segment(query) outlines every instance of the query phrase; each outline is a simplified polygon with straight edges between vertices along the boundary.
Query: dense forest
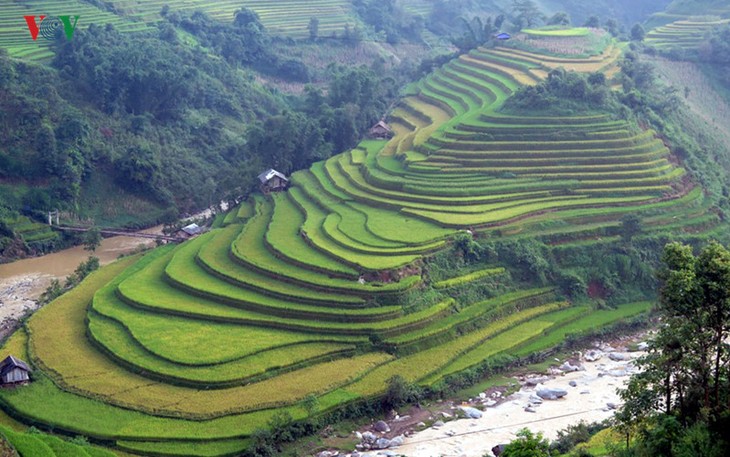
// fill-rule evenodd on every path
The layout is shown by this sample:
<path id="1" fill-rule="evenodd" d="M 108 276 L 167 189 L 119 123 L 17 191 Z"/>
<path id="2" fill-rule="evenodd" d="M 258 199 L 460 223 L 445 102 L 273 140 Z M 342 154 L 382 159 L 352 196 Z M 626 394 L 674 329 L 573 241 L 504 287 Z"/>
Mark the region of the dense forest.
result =
<path id="1" fill-rule="evenodd" d="M 378 73 L 367 66 L 345 67 L 332 64 L 323 73 L 324 84 L 307 88 L 302 96 L 293 97 L 265 87 L 256 80 L 255 72 L 293 81 L 309 81 L 310 75 L 300 60 L 279 57 L 272 50 L 272 40 L 251 10 L 239 10 L 233 23 L 223 27 L 203 13 L 170 13 L 155 33 L 120 33 L 110 25 L 77 32 L 72 41 L 58 39 L 56 56 L 50 66 L 28 64 L 0 56 L 2 80 L 2 130 L 0 150 L 0 183 L 7 192 L 0 194 L 0 217 L 12 222 L 20 213 L 43 222 L 46 211 L 57 209 L 84 220 L 90 218 L 102 225 L 137 227 L 174 220 L 179 215 L 245 195 L 256 186 L 255 176 L 263 169 L 273 166 L 286 174 L 355 145 L 366 129 L 382 117 L 406 75 L 391 71 Z M 108 202 L 128 201 L 124 209 L 100 204 L 104 198 Z M 193 38 L 200 46 L 191 46 L 184 40 Z"/>

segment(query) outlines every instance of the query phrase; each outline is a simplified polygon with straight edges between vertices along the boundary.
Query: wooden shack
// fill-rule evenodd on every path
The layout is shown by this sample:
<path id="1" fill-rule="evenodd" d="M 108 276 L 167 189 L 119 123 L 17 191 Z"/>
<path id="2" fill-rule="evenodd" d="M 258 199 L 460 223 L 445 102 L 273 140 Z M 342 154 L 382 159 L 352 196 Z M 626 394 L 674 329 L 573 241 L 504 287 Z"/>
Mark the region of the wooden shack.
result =
<path id="1" fill-rule="evenodd" d="M 0 363 L 0 383 L 3 385 L 12 385 L 29 382 L 30 380 L 30 368 L 25 362 L 10 355 Z"/>
<path id="2" fill-rule="evenodd" d="M 383 120 L 379 121 L 379 122 L 369 129 L 368 134 L 370 138 L 377 139 L 388 139 L 393 136 L 393 132 L 390 126 Z"/>
<path id="3" fill-rule="evenodd" d="M 176 237 L 182 239 L 189 239 L 194 237 L 202 233 L 203 229 L 196 224 L 197 223 L 193 223 L 181 228 L 176 234 Z"/>
<path id="4" fill-rule="evenodd" d="M 285 175 L 273 169 L 269 169 L 258 175 L 262 191 L 262 192 L 267 193 L 274 191 L 283 191 L 289 186 L 289 180 Z"/>

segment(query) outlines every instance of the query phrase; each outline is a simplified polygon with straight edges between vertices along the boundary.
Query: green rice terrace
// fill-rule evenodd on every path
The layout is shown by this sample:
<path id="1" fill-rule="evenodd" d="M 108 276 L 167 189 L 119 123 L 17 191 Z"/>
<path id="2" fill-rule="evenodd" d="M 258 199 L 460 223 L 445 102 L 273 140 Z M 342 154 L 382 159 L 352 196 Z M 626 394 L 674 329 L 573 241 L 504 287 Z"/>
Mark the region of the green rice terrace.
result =
<path id="1" fill-rule="evenodd" d="M 674 48 L 679 48 L 687 50 L 697 50 L 700 45 L 705 42 L 707 33 L 714 28 L 730 23 L 730 19 L 705 19 L 699 18 L 694 20 L 690 19 L 676 21 L 656 28 L 647 33 L 645 40 L 646 43 L 660 50 L 666 50 Z"/>
<path id="2" fill-rule="evenodd" d="M 498 111 L 504 101 L 522 85 L 537 84 L 551 68 L 562 67 L 578 71 L 614 71 L 619 52 L 613 45 L 590 57 L 558 57 L 509 48 L 479 49 L 452 61 L 414 85 L 388 117 L 395 134 L 389 141 L 365 141 L 357 148 L 295 173 L 288 191 L 253 197 L 229 214 L 223 226 L 179 245 L 161 247 L 145 255 L 123 259 L 92 274 L 85 282 L 36 313 L 6 344 L 4 350 L 34 365 L 32 384 L 0 392 L 3 409 L 22 422 L 90 439 L 137 455 L 236 455 L 249 445 L 251 435 L 284 411 L 297 420 L 382 394 L 394 375 L 426 387 L 501 355 L 526 356 L 556 346 L 567 334 L 589 330 L 649 311 L 650 303 L 629 303 L 611 311 L 566 303 L 553 288 L 516 287 L 502 264 L 431 281 L 422 274 L 423 257 L 444 249 L 458 232 L 469 229 L 479 236 L 529 236 L 561 244 L 595 242 L 598 229 L 617 226 L 626 213 L 641 214 L 647 230 L 710 231 L 719 223 L 702 191 L 685 177 L 685 171 L 654 133 L 601 113 L 567 117 L 516 116 Z M 477 285 L 494 289 L 490 299 L 464 303 L 458 290 Z M 304 401 L 315 395 L 316 405 Z"/>
<path id="3" fill-rule="evenodd" d="M 213 18 L 229 22 L 233 19 L 235 11 L 244 7 L 254 10 L 259 16 L 262 22 L 272 34 L 300 38 L 308 36 L 308 24 L 311 17 L 319 18 L 319 32 L 323 36 L 342 32 L 347 24 L 354 26 L 357 21 L 350 2 L 343 0 L 299 0 L 279 1 L 257 0 L 226 0 L 222 1 L 184 0 L 148 1 L 138 0 L 115 0 L 103 2 L 105 9 L 80 0 L 6 0 L 0 10 L 0 47 L 6 48 L 12 57 L 34 60 L 48 59 L 54 55 L 48 41 L 40 37 L 35 41 L 31 40 L 23 15 L 79 15 L 78 28 L 84 29 L 93 24 L 100 26 L 111 24 L 120 31 L 138 31 L 147 29 L 161 20 L 160 12 L 165 5 L 176 11 L 202 11 L 210 14 Z"/>

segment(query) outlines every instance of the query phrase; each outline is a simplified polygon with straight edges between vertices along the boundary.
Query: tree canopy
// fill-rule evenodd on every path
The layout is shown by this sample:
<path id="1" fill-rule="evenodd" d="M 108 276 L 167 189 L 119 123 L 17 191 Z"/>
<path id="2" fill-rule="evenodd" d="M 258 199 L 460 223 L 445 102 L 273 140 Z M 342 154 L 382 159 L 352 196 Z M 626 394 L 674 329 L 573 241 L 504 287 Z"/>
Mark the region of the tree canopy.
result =
<path id="1" fill-rule="evenodd" d="M 658 309 L 662 323 L 650 346 L 649 354 L 638 361 L 643 372 L 632 377 L 627 388 L 620 393 L 626 403 L 618 416 L 626 432 L 636 427 L 643 429 L 640 448 L 648 453 L 639 455 L 678 455 L 674 449 L 691 434 L 704 433 L 703 443 L 713 449 L 722 442 L 713 437 L 716 431 L 725 429 L 729 416 L 727 406 L 730 399 L 730 348 L 727 343 L 730 332 L 730 251 L 719 243 L 712 242 L 702 249 L 699 255 L 694 255 L 690 246 L 675 242 L 665 246 L 659 276 L 662 282 Z M 715 455 L 713 452 L 694 455 Z"/>

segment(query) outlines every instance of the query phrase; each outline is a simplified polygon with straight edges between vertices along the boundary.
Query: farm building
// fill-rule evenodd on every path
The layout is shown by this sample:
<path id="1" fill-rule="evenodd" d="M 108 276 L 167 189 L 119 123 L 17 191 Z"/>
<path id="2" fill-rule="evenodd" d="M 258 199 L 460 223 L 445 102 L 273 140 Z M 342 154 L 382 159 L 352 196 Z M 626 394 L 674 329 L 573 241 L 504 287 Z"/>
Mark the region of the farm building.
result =
<path id="1" fill-rule="evenodd" d="M 498 40 L 509 40 L 511 37 L 511 35 L 507 33 L 500 33 L 494 36 Z"/>
<path id="2" fill-rule="evenodd" d="M 261 184 L 262 192 L 267 193 L 273 191 L 281 191 L 286 189 L 289 183 L 288 178 L 283 174 L 273 169 L 269 169 L 258 175 L 258 178 Z"/>
<path id="3" fill-rule="evenodd" d="M 188 239 L 196 236 L 202 233 L 202 228 L 195 223 L 193 223 L 181 228 L 177 233 L 178 238 Z"/>
<path id="4" fill-rule="evenodd" d="M 0 382 L 4 385 L 16 384 L 30 381 L 29 375 L 30 369 L 26 363 L 10 355 L 0 363 Z"/>
<path id="5" fill-rule="evenodd" d="M 393 133 L 391 127 L 385 122 L 382 120 L 370 128 L 368 133 L 369 137 L 376 139 L 388 139 L 392 137 Z"/>

